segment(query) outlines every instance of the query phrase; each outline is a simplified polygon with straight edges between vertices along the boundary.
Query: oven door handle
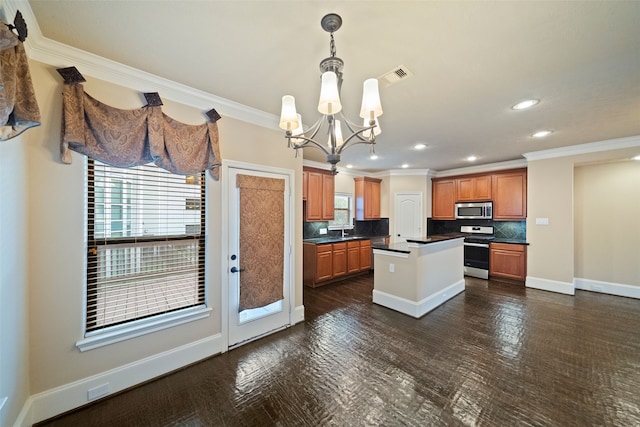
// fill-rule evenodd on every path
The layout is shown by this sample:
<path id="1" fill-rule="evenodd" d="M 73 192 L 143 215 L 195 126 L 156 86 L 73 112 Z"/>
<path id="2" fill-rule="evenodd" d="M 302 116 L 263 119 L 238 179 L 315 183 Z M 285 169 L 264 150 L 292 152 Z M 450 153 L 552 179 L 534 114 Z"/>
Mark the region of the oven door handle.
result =
<path id="1" fill-rule="evenodd" d="M 465 241 L 464 246 L 480 247 L 485 248 L 489 248 L 489 244 L 475 243 L 466 243 Z"/>

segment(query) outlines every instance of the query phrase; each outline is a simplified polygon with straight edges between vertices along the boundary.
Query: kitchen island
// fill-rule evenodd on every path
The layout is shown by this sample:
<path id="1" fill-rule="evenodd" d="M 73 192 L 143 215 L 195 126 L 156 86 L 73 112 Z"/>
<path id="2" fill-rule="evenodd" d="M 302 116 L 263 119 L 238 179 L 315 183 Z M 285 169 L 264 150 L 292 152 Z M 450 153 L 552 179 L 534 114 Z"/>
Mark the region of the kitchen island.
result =
<path id="1" fill-rule="evenodd" d="M 451 235 L 441 235 L 422 238 L 408 239 L 406 243 L 400 243 L 389 245 L 373 245 L 373 251 L 375 260 L 373 302 L 416 318 L 421 317 L 461 292 L 465 289 L 463 265 L 463 236 Z"/>

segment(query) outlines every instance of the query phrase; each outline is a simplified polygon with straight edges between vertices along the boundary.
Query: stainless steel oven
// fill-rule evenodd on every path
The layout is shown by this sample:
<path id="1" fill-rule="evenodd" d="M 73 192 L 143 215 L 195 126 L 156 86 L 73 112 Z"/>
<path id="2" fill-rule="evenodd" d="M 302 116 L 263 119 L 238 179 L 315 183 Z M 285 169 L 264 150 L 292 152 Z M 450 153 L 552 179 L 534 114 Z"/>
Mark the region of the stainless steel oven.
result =
<path id="1" fill-rule="evenodd" d="M 485 279 L 488 279 L 490 257 L 489 252 L 489 244 L 493 237 L 493 226 L 462 226 L 460 231 L 466 235 L 464 242 L 464 275 Z"/>

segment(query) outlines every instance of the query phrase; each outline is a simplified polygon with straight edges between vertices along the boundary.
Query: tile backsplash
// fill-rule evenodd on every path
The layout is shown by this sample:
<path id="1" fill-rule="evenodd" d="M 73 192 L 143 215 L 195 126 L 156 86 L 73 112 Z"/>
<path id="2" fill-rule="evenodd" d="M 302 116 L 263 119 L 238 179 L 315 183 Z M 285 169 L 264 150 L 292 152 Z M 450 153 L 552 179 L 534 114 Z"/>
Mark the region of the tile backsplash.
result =
<path id="1" fill-rule="evenodd" d="M 387 236 L 389 233 L 389 218 L 382 218 L 379 220 L 354 221 L 354 230 L 347 230 L 348 234 L 363 236 Z M 328 230 L 328 222 L 303 222 L 303 238 L 306 239 L 327 236 L 337 236 L 341 235 L 341 230 Z M 327 229 L 327 235 L 320 235 L 320 229 L 324 229 Z"/>
<path id="2" fill-rule="evenodd" d="M 461 226 L 466 225 L 489 226 L 493 226 L 495 238 L 526 240 L 526 221 L 503 221 L 481 220 L 433 220 L 428 217 L 427 222 L 428 235 L 444 234 L 448 233 L 459 232 Z"/>

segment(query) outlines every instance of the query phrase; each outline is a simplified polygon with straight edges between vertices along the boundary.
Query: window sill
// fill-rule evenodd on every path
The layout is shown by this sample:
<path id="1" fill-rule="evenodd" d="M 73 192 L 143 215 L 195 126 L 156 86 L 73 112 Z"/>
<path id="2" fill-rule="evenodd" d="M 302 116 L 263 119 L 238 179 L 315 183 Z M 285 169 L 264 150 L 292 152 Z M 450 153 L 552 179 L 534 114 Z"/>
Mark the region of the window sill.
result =
<path id="1" fill-rule="evenodd" d="M 179 325 L 209 317 L 212 309 L 204 306 L 200 306 L 163 314 L 121 325 L 114 326 L 103 330 L 87 333 L 85 338 L 76 342 L 76 347 L 82 352 L 90 350 L 133 338 Z"/>

